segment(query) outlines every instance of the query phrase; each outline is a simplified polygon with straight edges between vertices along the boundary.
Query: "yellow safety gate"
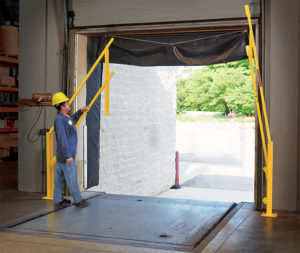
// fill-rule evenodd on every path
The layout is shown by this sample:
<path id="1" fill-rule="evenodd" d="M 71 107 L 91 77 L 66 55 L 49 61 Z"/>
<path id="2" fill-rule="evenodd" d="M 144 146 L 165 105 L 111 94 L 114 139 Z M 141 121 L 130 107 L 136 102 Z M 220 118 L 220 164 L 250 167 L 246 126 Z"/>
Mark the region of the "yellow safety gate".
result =
<path id="1" fill-rule="evenodd" d="M 252 81 L 254 90 L 256 107 L 258 118 L 263 147 L 263 151 L 266 165 L 263 169 L 264 173 L 265 171 L 267 186 L 267 197 L 263 198 L 263 202 L 266 206 L 266 212 L 263 213 L 262 216 L 269 217 L 275 217 L 278 215 L 272 212 L 272 194 L 273 188 L 272 184 L 273 176 L 273 142 L 271 139 L 269 125 L 268 121 L 263 90 L 260 72 L 257 56 L 256 48 L 254 38 L 250 13 L 248 4 L 245 7 L 246 15 L 248 19 L 249 27 L 249 46 L 246 46 L 247 55 L 248 55 Z M 262 107 L 266 133 L 267 133 L 267 142 L 268 144 L 266 148 L 266 143 L 264 131 L 263 123 L 256 85 L 255 72 L 257 76 L 258 81 Z M 253 57 L 255 62 L 256 71 L 254 70 L 253 61 Z"/>
<path id="2" fill-rule="evenodd" d="M 109 48 L 112 43 L 114 39 L 112 38 L 101 53 L 88 73 L 72 97 L 69 102 L 71 104 L 88 79 L 91 75 L 96 67 L 104 56 L 105 64 L 105 80 L 101 87 L 96 94 L 88 106 L 88 110 L 90 109 L 101 93 L 105 88 L 105 115 L 109 115 L 109 81 L 114 74 L 113 70 L 110 74 L 109 71 Z M 54 126 L 52 126 L 50 130 L 46 133 L 46 154 L 47 172 L 46 170 L 47 176 L 47 195 L 42 199 L 53 199 L 54 181 L 54 166 L 56 162 L 56 158 L 53 154 L 53 150 Z M 86 110 L 81 116 L 77 122 L 75 126 L 78 127 L 82 120 L 86 116 L 87 112 Z"/>

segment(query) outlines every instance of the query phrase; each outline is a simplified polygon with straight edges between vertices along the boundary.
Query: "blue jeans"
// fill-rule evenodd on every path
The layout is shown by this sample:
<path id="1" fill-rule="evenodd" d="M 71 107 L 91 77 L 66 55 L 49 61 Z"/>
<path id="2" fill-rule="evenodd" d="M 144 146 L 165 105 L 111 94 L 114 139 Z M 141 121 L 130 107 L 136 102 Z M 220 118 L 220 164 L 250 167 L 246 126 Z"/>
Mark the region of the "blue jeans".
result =
<path id="1" fill-rule="evenodd" d="M 56 172 L 54 190 L 53 196 L 54 203 L 62 202 L 63 198 L 62 192 L 65 184 L 66 183 L 72 195 L 74 202 L 77 203 L 81 201 L 82 199 L 78 186 L 77 177 L 77 171 L 74 159 L 73 162 L 69 164 L 65 163 L 56 163 L 55 168 L 56 166 Z"/>

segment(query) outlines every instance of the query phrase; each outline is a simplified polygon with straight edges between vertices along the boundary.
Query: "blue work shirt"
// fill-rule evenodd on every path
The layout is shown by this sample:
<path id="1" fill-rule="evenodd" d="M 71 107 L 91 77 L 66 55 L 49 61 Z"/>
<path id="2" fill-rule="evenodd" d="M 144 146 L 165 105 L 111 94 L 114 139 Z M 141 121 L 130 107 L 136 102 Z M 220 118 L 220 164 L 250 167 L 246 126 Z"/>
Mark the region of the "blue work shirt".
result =
<path id="1" fill-rule="evenodd" d="M 54 127 L 56 138 L 57 143 L 56 154 L 56 159 L 58 163 L 65 163 L 67 159 L 72 157 L 75 160 L 76 152 L 78 138 L 77 140 L 77 133 L 75 125 L 78 120 L 82 114 L 81 110 L 80 110 L 70 117 L 71 119 L 59 112 L 57 114 L 55 120 Z"/>

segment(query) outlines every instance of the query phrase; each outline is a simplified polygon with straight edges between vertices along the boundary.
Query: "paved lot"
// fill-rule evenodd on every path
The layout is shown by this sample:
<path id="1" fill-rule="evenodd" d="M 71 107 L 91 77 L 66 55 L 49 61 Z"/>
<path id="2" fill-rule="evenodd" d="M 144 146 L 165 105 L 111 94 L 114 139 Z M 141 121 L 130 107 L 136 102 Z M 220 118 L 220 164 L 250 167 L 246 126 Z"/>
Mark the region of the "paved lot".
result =
<path id="1" fill-rule="evenodd" d="M 254 123 L 218 122 L 177 122 L 176 131 L 177 129 L 177 139 L 176 148 L 180 153 L 180 183 L 183 188 L 179 190 L 170 190 L 159 196 L 166 197 L 173 197 L 220 201 L 231 201 L 240 202 L 242 201 L 253 202 L 254 180 L 254 157 L 255 151 L 254 130 Z"/>

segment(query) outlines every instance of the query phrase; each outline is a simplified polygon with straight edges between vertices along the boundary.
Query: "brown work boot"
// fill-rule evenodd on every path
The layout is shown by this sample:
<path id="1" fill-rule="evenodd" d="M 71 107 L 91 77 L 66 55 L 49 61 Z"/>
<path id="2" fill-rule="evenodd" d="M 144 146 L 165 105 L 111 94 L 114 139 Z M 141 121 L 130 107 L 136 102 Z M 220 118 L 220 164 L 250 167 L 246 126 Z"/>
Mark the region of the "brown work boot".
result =
<path id="1" fill-rule="evenodd" d="M 83 199 L 84 200 L 79 201 L 81 202 L 75 203 L 74 203 L 76 207 L 84 208 L 89 206 L 90 205 L 87 201 Z"/>
<path id="2" fill-rule="evenodd" d="M 55 207 L 66 207 L 71 205 L 71 201 L 66 199 L 62 199 L 64 200 L 60 202 L 54 204 Z"/>

